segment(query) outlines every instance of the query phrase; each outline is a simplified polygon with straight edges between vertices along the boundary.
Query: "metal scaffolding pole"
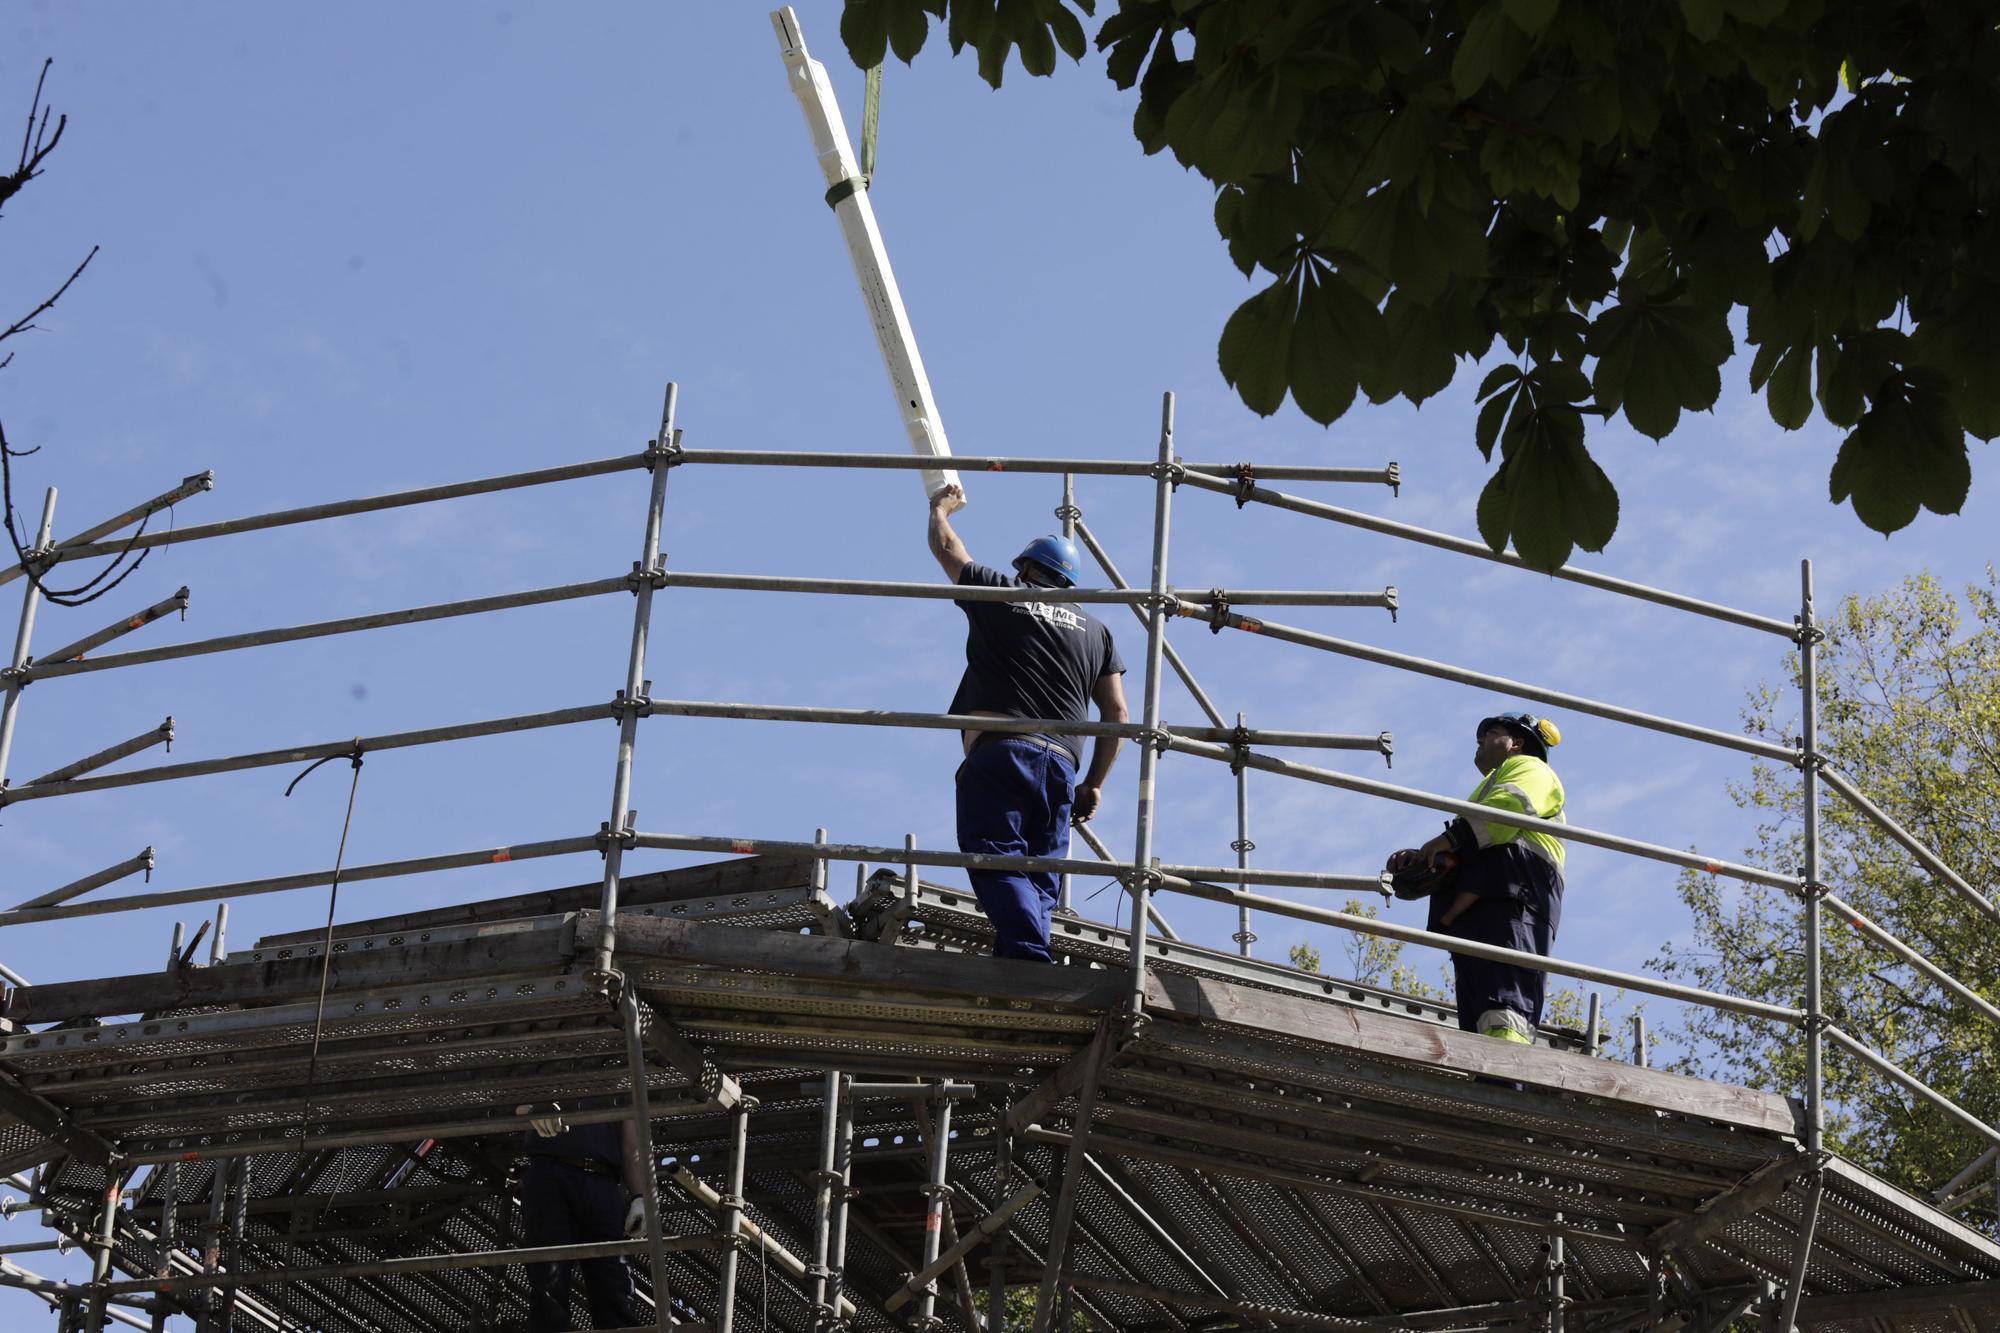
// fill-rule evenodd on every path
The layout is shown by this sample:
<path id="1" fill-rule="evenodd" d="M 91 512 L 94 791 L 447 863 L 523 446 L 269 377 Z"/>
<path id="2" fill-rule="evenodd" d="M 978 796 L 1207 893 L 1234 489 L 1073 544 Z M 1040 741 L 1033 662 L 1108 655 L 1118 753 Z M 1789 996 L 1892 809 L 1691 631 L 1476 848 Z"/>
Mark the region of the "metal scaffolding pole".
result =
<path id="1" fill-rule="evenodd" d="M 155 849 L 149 845 L 139 853 L 125 860 L 18 904 L 15 910 L 49 906 L 64 902 L 133 874 L 143 872 L 149 875 L 156 865 Z"/>
<path id="2" fill-rule="evenodd" d="M 128 549 L 139 550 L 432 502 L 648 468 L 654 460 L 654 449 L 644 453 L 504 475 L 349 500 L 320 504 L 140 535 L 128 541 L 84 542 L 73 539 L 56 548 L 55 558 L 62 562 L 114 555 Z M 18 576 L 17 567 L 0 573 L 0 584 Z"/>
<path id="3" fill-rule="evenodd" d="M 1795 749 L 1756 738 L 1684 722 L 1500 676 L 1480 672 L 1230 612 L 1214 616 L 1183 596 L 1183 606 L 1174 612 L 1279 641 L 1330 652 L 1379 665 L 1528 699 L 1706 744 L 1788 764 L 1800 762 Z"/>
<path id="4" fill-rule="evenodd" d="M 56 543 L 55 549 L 64 559 L 77 558 L 75 550 L 191 496 L 214 488 L 214 474 L 212 470 L 188 476 L 177 486 L 164 493 Z M 0 585 L 10 582 L 24 574 L 24 567 L 18 564 L 0 572 Z M 115 554 L 122 544 L 113 543 L 95 554 Z"/>
<path id="5" fill-rule="evenodd" d="M 189 602 L 189 587 L 183 586 L 174 594 L 131 616 L 122 619 L 83 638 L 35 657 L 34 663 L 25 670 L 25 679 L 38 679 L 42 673 L 35 668 L 80 659 L 97 647 L 138 629 L 175 611 L 185 612 Z"/>
<path id="6" fill-rule="evenodd" d="M 6 689 L 0 701 L 0 790 L 5 788 L 8 764 L 17 723 L 20 697 L 24 682 L 20 673 L 29 661 L 33 630 L 42 595 L 39 581 L 32 581 L 24 591 Z M 50 542 L 58 491 L 51 487 L 46 490 L 43 510 L 37 532 L 35 552 L 43 552 Z"/>
<path id="7" fill-rule="evenodd" d="M 1970 884 L 1923 843 L 1871 800 L 1850 780 L 1826 763 L 1822 755 L 1820 777 L 1824 784 L 1904 847 L 1919 863 L 1979 910 L 1991 921 L 2000 922 L 2000 907 Z"/>
<path id="8" fill-rule="evenodd" d="M 637 726 L 650 682 L 644 677 L 654 591 L 652 576 L 658 564 L 666 485 L 670 470 L 668 452 L 674 443 L 678 385 L 670 381 L 666 391 L 659 436 L 655 448 L 650 450 L 651 484 L 641 556 L 635 568 L 641 576 L 634 585 L 635 605 L 626 679 L 614 706 L 620 725 L 610 816 L 605 828 L 603 893 L 600 901 L 605 926 L 598 942 L 595 971 L 607 979 L 615 967 L 616 921 L 623 853 L 627 844 L 630 788 Z"/>
<path id="9" fill-rule="evenodd" d="M 657 586 L 709 590 L 882 597 L 960 602 L 1031 603 L 1145 606 L 1154 594 L 1139 590 L 1071 587 L 1063 588 L 959 585 L 901 581 L 848 579 L 782 575 L 744 575 L 702 571 L 658 570 L 653 579 Z M 1171 596 L 1167 614 L 1207 619 L 1210 606 L 1255 605 L 1396 609 L 1397 596 L 1393 587 L 1382 592 L 1303 589 L 1216 589 L 1197 591 L 1165 589 Z"/>
<path id="10" fill-rule="evenodd" d="M 1117 1016 L 1107 1016 L 1083 1057 L 1086 1062 L 1057 1199 L 1049 1230 L 1044 1263 L 1033 1318 L 1032 1333 L 1048 1333 L 1056 1302 L 1057 1286 L 1067 1263 L 1079 1189 L 1104 1069 L 1113 1048 L 1111 1024 Z M 1143 919 L 1138 920 L 1134 934 L 1143 937 Z"/>
<path id="11" fill-rule="evenodd" d="M 1152 866 L 1158 765 L 1164 745 L 1160 725 L 1162 661 L 1169 602 L 1166 580 L 1172 493 L 1177 470 L 1174 455 L 1174 394 L 1163 394 L 1155 486 L 1150 599 L 1147 603 L 1148 625 L 1135 818 L 1135 850 L 1127 884 L 1132 900 L 1130 966 L 1127 1017 L 1135 1022 L 1143 1015 L 1145 987 L 1145 938 L 1151 879 L 1159 872 Z M 1037 1311 L 1036 1333 L 1046 1333 L 1054 1270 L 1061 1268 L 1063 1249 L 1051 1239 L 1050 1277 L 1045 1280 Z M 1087 1138 L 1087 1125 L 1078 1137 Z"/>
<path id="12" fill-rule="evenodd" d="M 930 471 L 938 468 L 941 459 L 911 455 L 828 451 L 760 451 L 725 449 L 676 449 L 676 465 L 734 465 L 738 466 Z M 1150 460 L 1111 460 L 1080 458 L 952 454 L 949 463 L 961 472 L 1054 474 L 1143 477 L 1155 474 L 1156 464 Z M 1255 465 L 1256 475 L 1270 479 L 1399 486 L 1399 465 L 1392 463 L 1380 467 L 1360 468 L 1302 465 Z M 1198 474 L 1210 480 L 1233 479 L 1222 488 L 1234 492 L 1234 480 L 1248 464 L 1192 462 L 1181 465 L 1191 477 Z"/>
<path id="13" fill-rule="evenodd" d="M 628 575 L 330 620 L 255 631 L 88 658 L 65 659 L 52 654 L 25 669 L 26 681 L 63 677 L 384 628 L 607 595 L 632 589 L 635 579 Z"/>
<path id="14" fill-rule="evenodd" d="M 833 1205 L 829 1223 L 830 1243 L 828 1266 L 828 1300 L 833 1309 L 829 1317 L 829 1325 L 841 1325 L 844 1321 L 843 1305 L 849 1213 L 853 1193 L 851 1183 L 854 1154 L 854 1104 L 848 1090 L 852 1083 L 851 1075 L 839 1074 L 834 1160 Z"/>
<path id="15" fill-rule="evenodd" d="M 170 714 L 158 728 L 79 759 L 30 781 L 27 786 L 63 781 L 94 770 L 158 745 L 164 744 L 170 749 L 175 736 L 174 718 Z"/>
<path id="16" fill-rule="evenodd" d="M 928 1273 L 939 1260 L 944 1214 L 951 1187 L 946 1180 L 953 1101 L 939 1084 L 937 1088 L 935 1117 L 929 1137 L 928 1183 L 925 1188 L 926 1204 L 920 1273 Z M 935 1314 L 936 1296 L 936 1274 L 922 1283 L 916 1326 L 921 1330 L 933 1330 L 941 1325 Z"/>
<path id="17" fill-rule="evenodd" d="M 1802 870 L 1803 936 L 1805 985 L 1803 1025 L 1806 1045 L 1806 1104 L 1805 1149 L 1817 1159 L 1789 1276 L 1779 1329 L 1794 1330 L 1810 1266 L 1811 1252 L 1825 1186 L 1823 1137 L 1825 1120 L 1824 1053 L 1828 1022 L 1824 1012 L 1823 983 L 1822 899 L 1827 889 L 1820 879 L 1820 820 L 1818 786 L 1822 761 L 1817 744 L 1817 646 L 1824 636 L 1816 621 L 1811 560 L 1801 562 L 1801 607 L 1795 628 L 1800 660 L 1802 821 L 1804 864 Z"/>
<path id="18" fill-rule="evenodd" d="M 653 1141 L 649 1078 L 646 1069 L 646 1048 L 637 998 L 629 984 L 621 988 L 618 1002 L 626 1046 L 627 1066 L 631 1084 L 630 1119 L 634 1129 L 634 1146 L 642 1165 L 643 1203 L 650 1281 L 658 1331 L 665 1333 L 671 1328 L 671 1299 L 658 1180 L 658 1158 Z"/>
<path id="19" fill-rule="evenodd" d="M 720 1240 L 723 1246 L 719 1296 L 719 1310 L 716 1333 L 733 1333 L 739 1263 L 742 1247 L 740 1243 L 746 1203 L 744 1192 L 751 1099 L 744 1099 L 731 1112 L 731 1144 L 726 1193 L 721 1199 Z"/>
<path id="20" fill-rule="evenodd" d="M 807 1272 L 811 1275 L 814 1328 L 822 1328 L 832 1322 L 833 1306 L 828 1296 L 828 1263 L 831 1232 L 831 1214 L 836 1177 L 835 1168 L 838 1111 L 840 1100 L 840 1076 L 838 1070 L 830 1070 L 825 1074 L 819 1166 L 813 1175 L 814 1193 L 814 1243 L 812 1263 Z"/>
<path id="21" fill-rule="evenodd" d="M 106 1182 L 92 1259 L 92 1268 L 85 1328 L 91 1333 L 96 1333 L 104 1327 L 109 1293 L 107 1285 L 110 1279 L 116 1233 L 116 1224 L 125 1176 L 125 1168 L 121 1160 L 115 1158 L 105 1165 Z"/>
<path id="22" fill-rule="evenodd" d="M 1247 871 L 1249 864 L 1249 853 L 1256 847 L 1249 834 L 1249 804 L 1247 774 L 1247 766 L 1235 763 L 1232 767 L 1235 786 L 1237 825 L 1236 837 L 1230 845 L 1237 857 L 1238 869 Z M 1238 945 L 1240 955 L 1247 958 L 1251 956 L 1251 945 L 1257 937 L 1251 928 L 1248 906 L 1239 906 L 1237 930 L 1232 937 Z M 1238 711 L 1237 716 L 1237 729 L 1240 734 L 1247 734 L 1244 712 Z"/>
<path id="23" fill-rule="evenodd" d="M 1183 480 L 1194 487 L 1248 501 L 1318 517 L 1381 534 L 1524 570 L 1531 568 L 1516 555 L 1495 551 L 1484 544 L 1301 498 L 1253 484 L 1247 485 L 1210 474 L 1208 469 L 1192 469 Z M 1751 613 L 1610 576 L 1566 566 L 1554 571 L 1532 570 L 1537 573 L 1788 638 L 1794 637 L 1794 626 L 1780 619 Z M 1279 480 L 1277 470 L 1258 467 L 1259 475 Z"/>

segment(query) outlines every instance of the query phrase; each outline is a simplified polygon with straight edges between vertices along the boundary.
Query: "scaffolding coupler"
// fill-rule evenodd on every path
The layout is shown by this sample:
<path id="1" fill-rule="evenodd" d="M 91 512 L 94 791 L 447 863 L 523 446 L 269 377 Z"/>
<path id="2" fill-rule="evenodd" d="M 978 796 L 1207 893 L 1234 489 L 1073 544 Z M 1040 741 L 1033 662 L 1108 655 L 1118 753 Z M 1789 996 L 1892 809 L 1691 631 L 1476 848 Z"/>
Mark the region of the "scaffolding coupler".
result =
<path id="1" fill-rule="evenodd" d="M 1230 607 L 1224 588 L 1216 587 L 1211 590 L 1207 621 L 1212 635 L 1219 635 L 1228 625 Z"/>
<path id="2" fill-rule="evenodd" d="M 1236 464 L 1234 471 L 1235 478 L 1232 493 L 1236 506 L 1239 510 L 1245 507 L 1251 498 L 1251 493 L 1255 485 L 1254 465 L 1247 460 Z"/>

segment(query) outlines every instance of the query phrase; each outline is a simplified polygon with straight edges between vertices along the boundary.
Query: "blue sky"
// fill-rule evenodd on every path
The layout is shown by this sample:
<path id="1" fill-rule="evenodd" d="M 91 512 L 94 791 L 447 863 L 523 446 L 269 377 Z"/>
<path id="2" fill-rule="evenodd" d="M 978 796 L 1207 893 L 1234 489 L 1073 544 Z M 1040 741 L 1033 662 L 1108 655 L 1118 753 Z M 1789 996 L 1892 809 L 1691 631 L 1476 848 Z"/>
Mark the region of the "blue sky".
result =
<path id="1" fill-rule="evenodd" d="M 51 167 L 0 218 L 0 306 L 27 309 L 95 243 L 103 253 L 0 379 L 9 438 L 44 450 L 17 470 L 17 504 L 60 485 L 59 534 L 213 467 L 217 489 L 178 507 L 182 523 L 635 451 L 654 429 L 664 381 L 682 384 L 680 423 L 691 446 L 896 451 L 905 447 L 869 327 L 761 6 L 132 6 L 25 3 L 0 21 L 0 120 L 24 111 L 40 60 L 55 56 L 49 98 L 72 122 Z M 1142 158 L 1099 59 L 993 93 L 941 45 L 887 73 L 875 203 L 953 444 L 959 451 L 1149 458 L 1163 389 L 1179 394 L 1179 451 L 1190 460 L 1403 465 L 1405 488 L 1290 488 L 1464 535 L 1487 470 L 1471 444 L 1473 369 L 1425 408 L 1359 406 L 1333 427 L 1247 412 L 1215 371 L 1215 336 L 1250 287 L 1212 234 L 1207 186 L 1166 158 Z M 1404 611 L 1282 610 L 1271 618 L 1715 726 L 1734 727 L 1748 687 L 1781 672 L 1781 640 L 1188 490 L 1176 499 L 1170 579 L 1181 586 L 1400 588 Z M 40 683 L 27 692 L 10 772 L 18 781 L 176 717 L 175 758 L 203 757 L 605 700 L 622 681 L 630 601 L 604 599 Z M 1823 606 L 1929 567 L 1952 585 L 1982 577 L 2000 507 L 1979 443 L 1968 511 L 1882 539 L 1825 498 L 1834 432 L 1776 430 L 1737 359 L 1720 404 L 1659 446 L 1616 425 L 1591 436 L 1624 501 L 1617 540 L 1588 566 L 1788 619 L 1803 556 L 1816 562 Z M 645 481 L 633 474 L 158 551 L 124 587 L 88 609 L 44 611 L 36 642 L 56 645 L 189 584 L 191 614 L 132 635 L 131 647 L 613 575 L 638 556 Z M 642 729 L 633 801 L 644 829 L 899 844 L 950 846 L 953 740 L 944 734 L 652 719 Z M 961 668 L 962 618 L 945 604 L 674 591 L 661 596 L 651 672 L 657 696 L 942 710 Z M 0 812 L 0 864 L 13 902 L 155 845 L 155 887 L 191 886 L 331 864 L 347 778 L 331 764 L 285 799 L 283 769 L 29 803 Z M 348 858 L 361 862 L 592 832 L 607 813 L 615 733 L 609 723 L 381 755 L 363 770 Z M 665 546 L 678 568 L 927 580 L 920 487 L 910 475 L 685 468 L 670 483 Z M 1174 637 L 1219 705 L 1262 725 L 1397 734 L 1396 781 L 1457 796 L 1473 784 L 1471 726 L 1504 698 L 1185 624 Z M 1574 822 L 1735 857 L 1752 835 L 1724 789 L 1745 760 L 1584 717 L 1559 717 Z M 1253 776 L 1258 863 L 1359 873 L 1437 827 L 1430 813 Z M 1576 850 L 1559 953 L 1632 970 L 1684 927 L 1669 868 Z M 13 928 L 0 959 L 39 982 L 159 966 L 172 911 Z M 1233 790 L 1222 766 L 1168 757 L 1157 851 L 1170 862 L 1229 861 Z M 350 886 L 340 902 L 348 918 L 592 878 L 594 856 Z M 1055 479 L 973 476 L 961 530 L 976 557 L 997 564 L 1054 523 Z M 1143 482 L 1086 479 L 1078 502 L 1129 575 L 1144 575 L 1151 494 Z M 231 942 L 323 919 L 323 889 L 237 902 Z M 857 125 L 861 80 L 838 47 L 835 4 L 809 3 L 801 17 Z M 1134 761 L 1127 752 L 1097 826 L 1116 849 L 1130 848 Z M 1225 942 L 1232 914 L 1171 899 L 1163 906 L 1184 934 Z M 1308 939 L 1337 960 L 1335 933 L 1263 918 L 1259 954 Z M 1144 637 L 1123 612 L 1108 621 L 1134 664 Z M 1167 720 L 1202 720 L 1173 684 Z M 1381 776 L 1367 756 L 1332 755 L 1329 765 Z M 636 869 L 697 859 L 641 854 Z"/>

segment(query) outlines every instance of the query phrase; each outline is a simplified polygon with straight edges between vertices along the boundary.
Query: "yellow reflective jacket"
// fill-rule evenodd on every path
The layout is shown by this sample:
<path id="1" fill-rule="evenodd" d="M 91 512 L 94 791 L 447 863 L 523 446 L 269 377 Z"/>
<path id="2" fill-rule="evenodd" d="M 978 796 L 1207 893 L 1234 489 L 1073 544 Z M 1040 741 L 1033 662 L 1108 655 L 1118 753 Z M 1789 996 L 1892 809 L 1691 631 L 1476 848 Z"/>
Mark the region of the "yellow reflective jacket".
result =
<path id="1" fill-rule="evenodd" d="M 1483 779 L 1468 800 L 1500 811 L 1522 813 L 1566 824 L 1564 787 L 1553 769 L 1543 760 L 1525 755 L 1513 755 L 1505 760 Z M 1549 857 L 1560 871 L 1565 863 L 1564 841 L 1537 830 L 1525 830 L 1499 822 L 1467 820 L 1479 847 L 1503 845 L 1520 837 Z"/>

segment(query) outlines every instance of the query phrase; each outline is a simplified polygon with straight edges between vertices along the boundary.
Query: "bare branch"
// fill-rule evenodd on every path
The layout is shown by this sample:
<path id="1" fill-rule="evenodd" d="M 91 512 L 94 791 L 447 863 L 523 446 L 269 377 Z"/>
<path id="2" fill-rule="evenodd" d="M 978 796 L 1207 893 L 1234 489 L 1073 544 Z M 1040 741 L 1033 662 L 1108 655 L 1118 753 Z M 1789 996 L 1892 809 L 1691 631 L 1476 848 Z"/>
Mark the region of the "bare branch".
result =
<path id="1" fill-rule="evenodd" d="M 57 290 L 26 315 L 0 333 L 0 342 L 36 327 L 32 322 L 36 317 L 52 308 L 81 274 L 101 248 L 94 245 L 85 258 Z"/>
<path id="2" fill-rule="evenodd" d="M 66 116 L 58 116 L 53 135 L 48 134 L 48 122 L 51 109 L 42 105 L 42 96 L 47 74 L 53 62 L 51 57 L 44 62 L 27 119 L 20 156 L 16 168 L 10 175 L 0 176 L 0 207 L 28 182 L 40 174 L 42 164 L 58 145 L 66 126 Z"/>

